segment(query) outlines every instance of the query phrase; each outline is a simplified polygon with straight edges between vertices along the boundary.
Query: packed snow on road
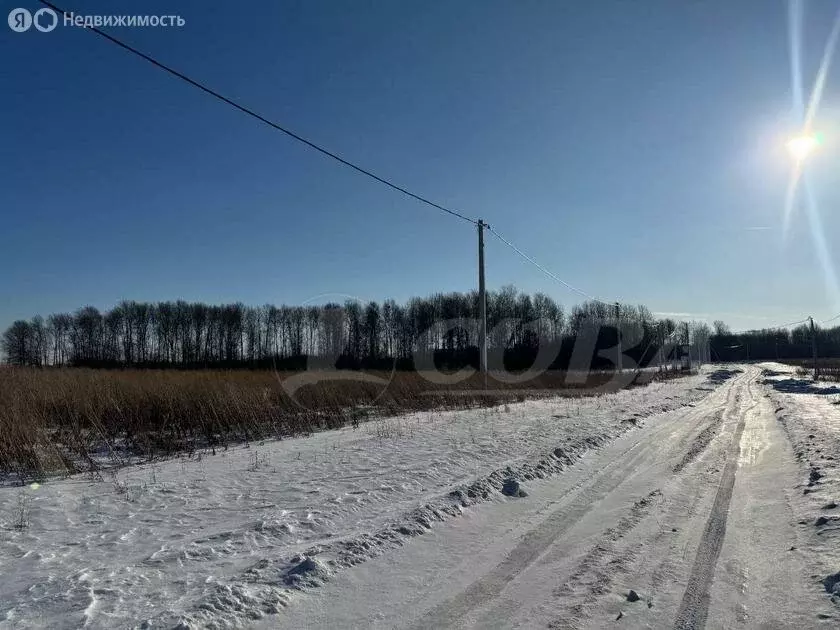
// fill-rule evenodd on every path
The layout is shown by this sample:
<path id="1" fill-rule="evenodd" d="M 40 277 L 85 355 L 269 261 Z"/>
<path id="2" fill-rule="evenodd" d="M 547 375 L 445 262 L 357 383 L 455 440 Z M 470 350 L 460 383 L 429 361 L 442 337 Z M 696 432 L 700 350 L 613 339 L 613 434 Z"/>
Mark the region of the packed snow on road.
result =
<path id="1" fill-rule="evenodd" d="M 592 398 L 552 398 L 481 409 L 420 413 L 374 420 L 359 426 L 115 470 L 100 477 L 81 476 L 0 490 L 0 628 L 406 627 L 549 627 L 600 628 L 616 622 L 627 627 L 838 627 L 840 616 L 833 600 L 840 564 L 836 550 L 840 519 L 839 465 L 840 388 L 814 382 L 786 366 L 706 366 L 700 374 Z"/>

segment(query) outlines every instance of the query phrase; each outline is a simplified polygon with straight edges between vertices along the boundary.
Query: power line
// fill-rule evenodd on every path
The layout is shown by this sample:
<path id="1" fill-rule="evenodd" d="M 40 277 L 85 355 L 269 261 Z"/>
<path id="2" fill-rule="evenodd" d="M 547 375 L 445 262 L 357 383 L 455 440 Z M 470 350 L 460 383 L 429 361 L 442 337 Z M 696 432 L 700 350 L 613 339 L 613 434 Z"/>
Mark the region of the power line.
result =
<path id="1" fill-rule="evenodd" d="M 822 321 L 821 324 L 825 324 L 831 322 L 835 320 L 840 319 L 840 314 L 839 314 L 832 317 L 830 318 Z"/>
<path id="2" fill-rule="evenodd" d="M 793 322 L 772 327 L 765 329 L 766 330 L 775 330 L 779 329 L 786 328 L 804 323 L 808 322 L 810 318 L 807 318 Z"/>
<path id="3" fill-rule="evenodd" d="M 534 259 L 501 235 L 488 224 L 481 222 L 480 227 L 484 227 L 503 243 L 509 247 L 521 257 L 525 260 L 533 265 L 549 277 L 553 279 L 572 291 L 590 300 L 610 307 L 615 306 L 615 303 L 610 303 L 599 299 L 568 283 L 540 264 Z M 676 327 L 669 334 L 662 339 L 662 344 L 668 343 L 668 341 L 678 333 L 680 327 Z M 654 338 L 651 336 L 645 349 L 642 353 L 642 357 L 646 355 L 649 348 L 654 342 Z M 620 344 L 618 347 L 620 352 Z"/>
<path id="4" fill-rule="evenodd" d="M 805 318 L 805 319 L 776 326 L 759 328 L 740 330 L 742 331 L 735 331 L 729 334 L 737 335 L 750 332 L 771 331 L 778 330 L 801 324 L 808 322 L 810 318 Z"/>
<path id="5" fill-rule="evenodd" d="M 534 259 L 525 253 L 515 245 L 506 239 L 490 226 L 485 224 L 485 226 L 496 238 L 509 247 L 521 257 L 525 260 L 533 265 L 549 277 L 553 279 L 572 291 L 592 301 L 613 307 L 613 304 L 599 299 L 572 285 L 560 278 L 555 274 L 540 264 Z"/>
<path id="6" fill-rule="evenodd" d="M 335 160 L 376 181 L 421 202 L 439 210 L 473 224 L 477 224 L 477 221 L 458 212 L 445 207 L 410 191 L 324 148 L 246 107 L 239 104 L 231 99 L 127 44 L 94 26 L 84 26 L 83 28 L 90 30 L 109 41 L 189 84 L 246 114 L 283 133 L 303 144 Z M 44 5 L 64 15 L 72 15 L 46 0 L 38 0 Z"/>
<path id="7" fill-rule="evenodd" d="M 94 26 L 82 26 L 112 43 L 148 62 L 158 68 L 271 127 L 330 158 L 388 187 L 438 210 L 475 225 L 479 225 L 479 221 L 466 216 L 461 213 L 441 205 L 408 190 L 352 162 L 288 129 L 224 95 L 145 53 L 137 49 Z M 591 301 L 610 306 L 614 304 L 599 299 L 568 283 L 540 264 L 488 225 L 483 224 L 491 233 L 525 260 L 533 265 L 546 275 L 572 291 Z M 72 15 L 47 0 L 38 0 L 44 5 L 65 16 Z M 771 328 L 771 330 L 803 323 L 808 319 Z M 840 319 L 839 314 L 823 323 Z"/>

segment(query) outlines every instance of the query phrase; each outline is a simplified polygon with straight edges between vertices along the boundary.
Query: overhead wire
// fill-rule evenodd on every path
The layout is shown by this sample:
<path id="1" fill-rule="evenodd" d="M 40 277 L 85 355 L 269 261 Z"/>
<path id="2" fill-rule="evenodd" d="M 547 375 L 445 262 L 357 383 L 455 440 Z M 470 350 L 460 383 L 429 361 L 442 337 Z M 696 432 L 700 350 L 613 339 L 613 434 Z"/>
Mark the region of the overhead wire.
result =
<path id="1" fill-rule="evenodd" d="M 483 226 L 501 242 L 544 274 L 569 290 L 593 302 L 612 307 L 616 302 L 607 302 L 594 296 L 564 280 L 541 264 L 489 225 L 462 213 L 437 203 L 419 194 L 413 192 L 335 153 L 243 105 L 151 56 L 126 43 L 93 25 L 84 25 L 83 28 L 93 31 L 97 35 L 220 101 L 286 135 L 306 146 L 344 165 L 369 178 L 428 206 L 472 224 Z M 65 16 L 74 14 L 68 12 L 47 0 L 38 0 L 44 5 Z M 774 330 L 804 323 L 807 319 L 763 330 Z M 826 323 L 840 318 L 839 314 L 821 323 Z"/>
<path id="2" fill-rule="evenodd" d="M 212 88 L 148 54 L 141 51 L 93 25 L 84 25 L 83 28 L 91 31 L 108 41 L 222 102 L 284 134 L 314 150 L 388 187 L 438 210 L 475 225 L 479 225 L 479 221 L 413 192 L 323 147 L 293 131 L 224 95 Z M 482 223 L 494 236 L 528 262 L 536 267 L 546 275 L 575 293 L 591 301 L 610 306 L 615 303 L 602 300 L 567 282 L 539 263 L 487 224 Z M 44 5 L 63 15 L 73 15 L 48 0 L 38 0 Z"/>
<path id="3" fill-rule="evenodd" d="M 479 221 L 428 199 L 368 170 L 298 134 L 224 95 L 212 88 L 126 43 L 93 25 L 84 25 L 83 28 L 90 30 L 101 37 L 175 77 L 247 115 L 252 117 L 274 129 L 283 133 L 310 148 L 388 187 L 438 210 L 475 225 L 479 225 Z M 546 275 L 575 293 L 591 301 L 610 306 L 615 303 L 602 300 L 567 282 L 539 263 L 487 224 L 482 223 L 496 238 Z M 44 5 L 65 16 L 71 14 L 48 0 L 38 0 Z"/>
<path id="4" fill-rule="evenodd" d="M 538 262 L 496 231 L 495 229 L 488 225 L 484 224 L 490 233 L 494 235 L 497 239 L 510 248 L 522 258 L 534 266 L 546 275 L 564 286 L 568 289 L 592 301 L 613 307 L 614 303 L 607 302 L 599 299 L 576 287 L 567 282 L 549 270 Z"/>
<path id="5" fill-rule="evenodd" d="M 418 201 L 465 221 L 478 226 L 479 221 L 430 200 L 390 181 L 352 162 L 288 129 L 196 80 L 113 36 L 93 25 L 86 25 L 84 27 L 123 49 L 137 56 L 158 68 L 271 127 L 276 130 L 366 176 Z M 568 289 L 589 300 L 612 307 L 613 303 L 604 301 L 570 284 L 543 266 L 487 224 L 483 224 L 494 236 L 525 260 Z M 64 15 L 72 15 L 48 0 L 38 0 L 44 5 Z"/>
<path id="6" fill-rule="evenodd" d="M 525 260 L 533 265 L 549 277 L 555 280 L 572 291 L 590 300 L 604 305 L 611 306 L 615 304 L 601 300 L 570 284 L 546 268 L 507 239 L 500 235 L 497 231 L 487 224 L 484 224 L 487 229 L 502 242 L 509 247 Z M 808 322 L 811 318 L 804 318 L 804 319 L 774 326 L 742 330 L 730 333 L 736 335 L 759 330 L 770 331 L 784 329 Z M 839 314 L 820 323 L 827 323 L 835 320 L 840 319 L 840 314 Z"/>
<path id="7" fill-rule="evenodd" d="M 258 120 L 276 130 L 350 168 L 388 187 L 436 209 L 470 223 L 477 225 L 477 220 L 468 217 L 461 213 L 434 202 L 366 169 L 275 122 L 198 81 L 92 25 L 86 25 L 82 27 L 93 32 L 123 49 L 141 58 L 158 68 L 246 114 Z M 38 0 L 43 4 L 65 16 L 74 15 L 45 0 Z"/>
<path id="8" fill-rule="evenodd" d="M 775 326 L 768 327 L 754 328 L 731 332 L 730 334 L 735 335 L 742 334 L 750 332 L 767 331 L 771 331 L 783 329 L 802 324 L 808 322 L 811 318 L 806 318 L 801 320 Z"/>

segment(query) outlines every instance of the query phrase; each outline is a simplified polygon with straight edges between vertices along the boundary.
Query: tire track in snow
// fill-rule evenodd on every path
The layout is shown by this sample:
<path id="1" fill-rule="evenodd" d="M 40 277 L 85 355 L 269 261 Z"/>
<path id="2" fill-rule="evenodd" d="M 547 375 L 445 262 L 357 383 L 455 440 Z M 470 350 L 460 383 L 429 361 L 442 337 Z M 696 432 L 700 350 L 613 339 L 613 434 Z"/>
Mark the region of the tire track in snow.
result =
<path id="1" fill-rule="evenodd" d="M 505 559 L 490 572 L 473 583 L 464 591 L 433 609 L 411 628 L 416 629 L 453 627 L 459 620 L 475 609 L 496 598 L 508 584 L 535 561 L 560 537 L 576 524 L 601 499 L 621 484 L 643 453 L 639 453 L 631 459 L 629 467 L 623 457 L 615 460 L 613 465 L 607 468 L 577 491 L 577 497 L 569 504 L 565 503 L 552 513 L 539 525 L 526 533 Z M 641 443 L 637 443 L 624 454 L 637 448 Z"/>
<path id="2" fill-rule="evenodd" d="M 645 438 L 641 437 L 597 474 L 570 491 L 571 500 L 563 503 L 536 527 L 527 532 L 501 563 L 488 573 L 478 579 L 463 591 L 432 609 L 414 624 L 408 627 L 413 629 L 453 627 L 461 619 L 476 609 L 492 601 L 514 580 L 589 512 L 596 508 L 598 502 L 616 489 L 638 470 L 639 465 L 659 455 L 661 443 L 657 438 L 674 432 L 674 424 L 667 423 Z M 708 408 L 698 407 L 688 412 L 682 419 L 682 425 L 709 416 Z M 729 382 L 725 402 L 717 403 L 727 409 L 731 403 L 735 384 L 741 381 L 742 377 Z"/>
<path id="3" fill-rule="evenodd" d="M 626 572 L 626 565 L 644 550 L 634 542 L 626 543 L 636 527 L 657 505 L 662 498 L 662 491 L 658 487 L 633 504 L 628 515 L 624 516 L 615 526 L 608 529 L 601 540 L 593 546 L 578 564 L 575 571 L 564 585 L 557 588 L 556 596 L 574 595 L 582 589 L 582 599 L 569 606 L 568 613 L 549 624 L 549 629 L 556 630 L 575 627 L 578 622 L 589 617 L 589 610 L 599 597 L 609 592 L 618 574 Z M 616 552 L 621 544 L 625 543 L 619 553 Z"/>
<path id="4" fill-rule="evenodd" d="M 740 452 L 740 443 L 745 425 L 746 417 L 759 403 L 754 397 L 751 387 L 754 374 L 751 374 L 746 386 L 748 397 L 752 404 L 740 411 L 738 420 L 727 455 L 727 460 L 709 518 L 700 541 L 684 595 L 679 608 L 674 626 L 675 630 L 700 630 L 705 627 L 710 600 L 710 589 L 726 531 L 727 518 L 737 471 Z"/>
<path id="5" fill-rule="evenodd" d="M 706 449 L 717 434 L 723 422 L 723 411 L 713 415 L 712 421 L 708 426 L 699 433 L 692 443 L 690 448 L 679 462 L 672 469 L 674 473 L 679 473 L 689 464 L 698 458 L 702 452 Z"/>
<path id="6" fill-rule="evenodd" d="M 554 591 L 556 596 L 563 597 L 571 595 L 574 601 L 567 605 L 565 613 L 551 622 L 548 627 L 559 630 L 578 628 L 582 620 L 589 619 L 592 608 L 601 597 L 609 593 L 616 574 L 625 570 L 627 563 L 632 561 L 645 547 L 637 541 L 630 543 L 616 556 L 606 553 L 607 549 L 614 549 L 615 537 L 611 528 L 604 533 L 604 538 L 595 545 L 579 564 L 577 572 L 571 575 L 563 586 Z M 741 376 L 733 380 L 726 394 L 726 400 L 710 415 L 707 409 L 699 408 L 703 419 L 708 418 L 709 422 L 695 435 L 695 431 L 687 432 L 685 436 L 678 440 L 677 454 L 681 448 L 685 453 L 673 470 L 681 471 L 692 461 L 696 460 L 719 432 L 725 416 L 730 415 L 736 410 L 740 401 L 740 389 L 734 385 L 745 378 Z M 653 506 L 643 501 L 633 505 L 629 517 L 625 516 L 619 523 L 618 529 L 631 531 Z M 661 530 L 652 546 L 663 540 Z M 648 591 L 651 595 L 660 590 L 653 586 Z M 648 498 L 662 494 L 658 488 Z M 604 562 L 601 566 L 593 560 L 604 558 Z M 658 569 L 667 574 L 663 562 Z M 587 581 L 587 568 L 593 570 Z M 686 417 L 682 422 L 686 425 L 690 418 Z M 710 438 L 706 441 L 704 436 L 711 434 Z M 705 442 L 702 446 L 698 446 L 698 441 Z M 675 455 L 671 452 L 669 459 Z"/>

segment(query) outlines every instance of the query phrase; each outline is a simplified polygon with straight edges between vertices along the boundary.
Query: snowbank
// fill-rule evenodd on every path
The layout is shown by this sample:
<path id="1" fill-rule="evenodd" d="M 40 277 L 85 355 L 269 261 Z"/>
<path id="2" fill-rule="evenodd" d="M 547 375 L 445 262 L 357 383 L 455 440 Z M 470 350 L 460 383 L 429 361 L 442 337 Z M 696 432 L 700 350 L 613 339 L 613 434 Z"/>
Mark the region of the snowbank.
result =
<path id="1" fill-rule="evenodd" d="M 793 491 L 792 504 L 798 513 L 801 543 L 798 551 L 808 555 L 810 565 L 814 567 L 813 579 L 816 585 L 822 585 L 836 603 L 840 606 L 840 587 L 835 577 L 840 571 L 840 475 L 840 388 L 837 383 L 815 382 L 809 376 L 798 374 L 796 368 L 780 364 L 761 364 L 767 392 L 773 402 L 777 420 L 782 424 L 793 446 L 795 455 L 801 466 L 801 482 Z"/>

